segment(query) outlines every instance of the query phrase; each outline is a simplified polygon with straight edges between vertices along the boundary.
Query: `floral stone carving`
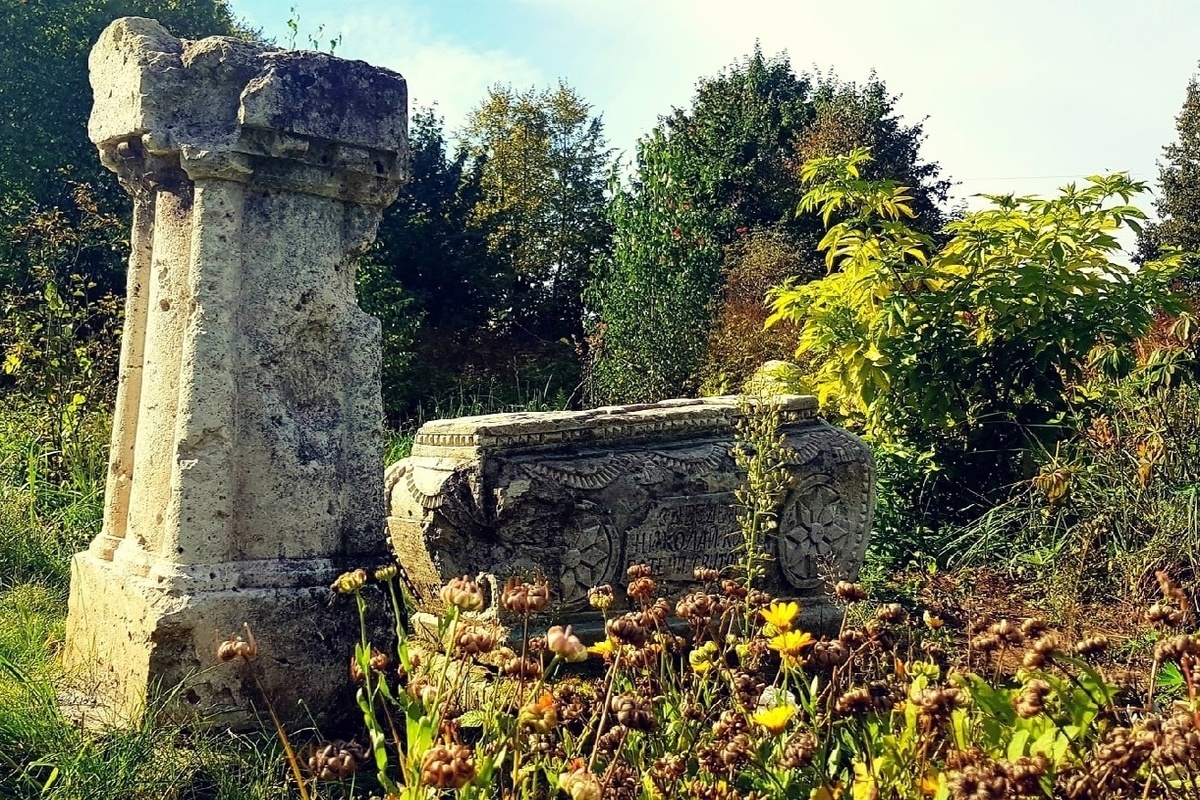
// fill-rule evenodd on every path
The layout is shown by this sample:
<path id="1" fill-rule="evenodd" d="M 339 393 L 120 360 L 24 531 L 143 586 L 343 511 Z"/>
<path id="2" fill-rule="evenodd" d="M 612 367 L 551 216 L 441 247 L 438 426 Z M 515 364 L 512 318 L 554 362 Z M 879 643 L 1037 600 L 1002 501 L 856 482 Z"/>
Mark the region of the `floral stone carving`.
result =
<path id="1" fill-rule="evenodd" d="M 556 615 L 585 616 L 588 588 L 607 583 L 620 587 L 629 565 L 650 563 L 660 586 L 675 597 L 692 587 L 694 566 L 724 567 L 733 561 L 738 538 L 734 492 L 742 482 L 732 454 L 739 408 L 736 396 L 566 412 L 500 414 L 429 422 L 418 431 L 411 456 L 388 467 L 385 478 L 390 536 L 422 605 L 437 608 L 437 588 L 450 576 L 488 573 L 500 579 L 541 573 L 551 581 Z M 771 559 L 764 589 L 820 605 L 824 570 L 853 579 L 863 559 L 871 526 L 875 474 L 869 451 L 860 439 L 817 418 L 812 396 L 778 397 L 792 482 L 780 510 L 778 531 L 766 545 Z"/>

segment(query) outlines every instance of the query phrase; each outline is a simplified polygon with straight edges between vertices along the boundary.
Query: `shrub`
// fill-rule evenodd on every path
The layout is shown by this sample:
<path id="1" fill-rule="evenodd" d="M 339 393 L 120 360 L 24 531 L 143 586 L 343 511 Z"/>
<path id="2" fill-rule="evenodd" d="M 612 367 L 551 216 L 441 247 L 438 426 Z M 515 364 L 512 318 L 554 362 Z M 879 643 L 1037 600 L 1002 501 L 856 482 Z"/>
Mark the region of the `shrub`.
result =
<path id="1" fill-rule="evenodd" d="M 1083 377 L 1090 354 L 1109 353 L 1116 367 L 1160 311 L 1176 312 L 1182 306 L 1169 288 L 1180 260 L 1173 254 L 1133 270 L 1119 261 L 1116 232 L 1125 227 L 1138 230 L 1145 215 L 1128 201 L 1146 187 L 1122 174 L 1090 177 L 1085 187 L 1068 185 L 1052 200 L 989 195 L 991 206 L 946 224 L 947 241 L 939 246 L 905 222 L 913 216 L 907 189 L 892 182 L 860 180 L 859 168 L 871 155 L 860 149 L 848 155 L 807 161 L 801 174 L 809 189 L 798 210 L 820 210 L 828 223 L 837 216 L 821 243 L 831 273 L 809 284 L 786 283 L 771 293 L 772 322 L 787 321 L 802 326 L 797 357 L 814 360 L 799 382 L 839 421 L 863 431 L 877 446 L 944 471 L 939 486 L 958 492 L 941 498 L 952 511 L 973 500 L 986 503 L 989 494 L 1021 477 L 1029 444 L 1056 438 L 1055 420 L 1067 409 L 1072 386 Z"/>

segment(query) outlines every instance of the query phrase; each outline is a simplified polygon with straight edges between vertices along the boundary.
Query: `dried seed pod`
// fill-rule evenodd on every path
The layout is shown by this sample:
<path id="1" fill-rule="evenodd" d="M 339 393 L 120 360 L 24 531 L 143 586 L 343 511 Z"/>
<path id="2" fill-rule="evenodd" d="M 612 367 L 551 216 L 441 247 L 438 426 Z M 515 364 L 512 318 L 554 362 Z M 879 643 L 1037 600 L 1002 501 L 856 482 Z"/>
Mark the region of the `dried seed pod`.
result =
<path id="1" fill-rule="evenodd" d="M 630 581 L 627 587 L 626 593 L 630 597 L 640 601 L 645 601 L 650 599 L 653 595 L 656 588 L 656 583 L 651 577 L 637 577 Z"/>
<path id="2" fill-rule="evenodd" d="M 644 699 L 631 694 L 626 693 L 613 696 L 610 702 L 610 709 L 616 716 L 618 722 L 629 729 L 649 731 L 656 727 L 650 702 Z"/>
<path id="3" fill-rule="evenodd" d="M 1084 639 L 1076 643 L 1074 648 L 1077 655 L 1085 656 L 1097 654 L 1104 651 L 1108 646 L 1108 640 L 1105 636 L 1096 635 Z"/>
<path id="4" fill-rule="evenodd" d="M 357 772 L 366 761 L 366 754 L 361 745 L 353 741 L 348 743 L 341 740 L 319 744 L 306 761 L 311 774 L 319 781 L 340 781 Z"/>
<path id="5" fill-rule="evenodd" d="M 1041 679 L 1033 679 L 1028 682 L 1022 690 L 1014 699 L 1014 704 L 1017 715 L 1024 719 L 1028 719 L 1045 712 L 1045 700 L 1052 690 L 1050 685 Z"/>
<path id="6" fill-rule="evenodd" d="M 548 603 L 550 595 L 548 583 L 543 580 L 539 580 L 532 582 L 522 582 L 515 578 L 509 578 L 506 582 L 501 593 L 501 605 L 508 612 L 522 616 L 542 611 Z"/>
<path id="7" fill-rule="evenodd" d="M 437 744 L 427 750 L 422 759 L 421 778 L 426 785 L 441 789 L 460 789 L 476 777 L 476 769 L 473 751 L 463 744 Z"/>
<path id="8" fill-rule="evenodd" d="M 835 596 L 844 602 L 851 603 L 859 602 L 867 599 L 867 591 L 859 584 L 843 580 L 836 583 L 834 589 Z"/>
<path id="9" fill-rule="evenodd" d="M 648 638 L 649 632 L 643 624 L 640 615 L 630 613 L 608 620 L 605 627 L 608 636 L 620 643 L 636 647 L 642 646 Z"/>

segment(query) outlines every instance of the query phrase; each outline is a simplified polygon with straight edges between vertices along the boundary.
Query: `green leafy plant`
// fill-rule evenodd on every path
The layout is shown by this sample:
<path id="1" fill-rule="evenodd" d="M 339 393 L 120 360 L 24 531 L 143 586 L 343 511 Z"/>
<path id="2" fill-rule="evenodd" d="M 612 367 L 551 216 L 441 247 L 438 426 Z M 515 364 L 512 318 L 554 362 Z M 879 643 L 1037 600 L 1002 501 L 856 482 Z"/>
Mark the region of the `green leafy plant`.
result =
<path id="1" fill-rule="evenodd" d="M 1053 440 L 1056 423 L 1096 352 L 1121 353 L 1147 332 L 1156 314 L 1182 308 L 1170 287 L 1180 263 L 1176 253 L 1134 269 L 1122 263 L 1116 233 L 1125 227 L 1137 231 L 1146 215 L 1128 202 L 1146 187 L 1123 174 L 1090 177 L 1084 187 L 1068 185 L 1053 199 L 988 195 L 991 206 L 946 224 L 944 244 L 912 228 L 912 194 L 896 182 L 863 180 L 861 170 L 872 156 L 862 148 L 847 155 L 809 160 L 800 173 L 808 189 L 798 211 L 819 211 L 829 226 L 821 246 L 830 274 L 809 284 L 785 284 L 770 292 L 771 323 L 785 320 L 802 327 L 796 356 L 808 366 L 798 382 L 841 422 L 861 429 L 881 450 L 946 470 L 952 481 L 982 497 L 1020 477 L 1025 450 L 1032 442 Z"/>

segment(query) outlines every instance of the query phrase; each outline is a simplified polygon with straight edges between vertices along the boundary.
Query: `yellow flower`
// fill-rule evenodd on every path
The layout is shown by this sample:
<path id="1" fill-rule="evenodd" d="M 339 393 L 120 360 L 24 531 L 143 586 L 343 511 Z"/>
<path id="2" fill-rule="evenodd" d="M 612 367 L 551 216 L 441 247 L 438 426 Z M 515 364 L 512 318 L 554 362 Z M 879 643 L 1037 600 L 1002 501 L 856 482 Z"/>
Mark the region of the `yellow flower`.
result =
<path id="1" fill-rule="evenodd" d="M 688 655 L 689 663 L 694 672 L 700 675 L 706 675 L 715 665 L 714 660 L 718 653 L 718 649 L 712 641 L 706 643 L 702 646 L 692 651 Z"/>
<path id="2" fill-rule="evenodd" d="M 784 731 L 788 723 L 796 711 L 796 707 L 792 705 L 780 705 L 769 709 L 762 709 L 755 712 L 753 716 L 753 721 L 760 725 L 774 735 L 778 735 Z"/>
<path id="3" fill-rule="evenodd" d="M 774 627 L 777 631 L 784 632 L 790 630 L 792 623 L 800 612 L 800 605 L 794 601 L 786 603 L 774 602 L 759 612 L 766 623 Z"/>
<path id="4" fill-rule="evenodd" d="M 811 789 L 809 800 L 839 800 L 842 796 L 842 788 L 841 784 L 836 782 L 830 787 L 823 786 Z"/>
<path id="5" fill-rule="evenodd" d="M 812 644 L 814 640 L 810 633 L 799 631 L 786 631 L 772 638 L 769 642 L 769 647 L 777 651 L 783 656 L 798 659 L 804 649 Z"/>
<path id="6" fill-rule="evenodd" d="M 587 648 L 589 652 L 604 657 L 610 655 L 615 652 L 616 646 L 614 642 L 611 638 L 607 638 Z"/>
<path id="7" fill-rule="evenodd" d="M 940 617 L 933 615 L 926 609 L 923 613 L 923 620 L 927 627 L 935 630 L 942 627 L 944 623 Z"/>

